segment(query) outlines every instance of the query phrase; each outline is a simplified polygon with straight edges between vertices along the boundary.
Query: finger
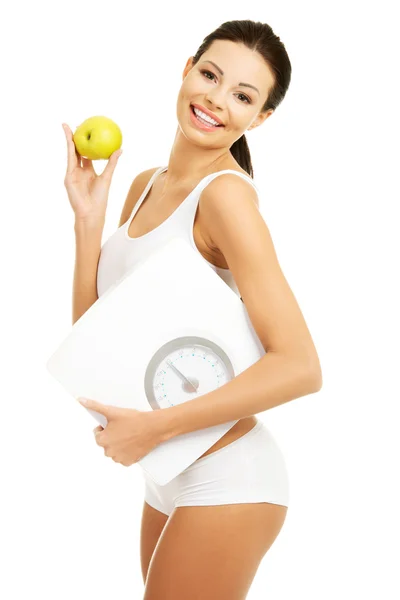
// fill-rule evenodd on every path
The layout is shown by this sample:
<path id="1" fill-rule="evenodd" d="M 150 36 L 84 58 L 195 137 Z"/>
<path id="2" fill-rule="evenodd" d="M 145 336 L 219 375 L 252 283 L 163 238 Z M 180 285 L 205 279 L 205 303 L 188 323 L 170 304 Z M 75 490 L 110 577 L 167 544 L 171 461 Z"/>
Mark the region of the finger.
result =
<path id="1" fill-rule="evenodd" d="M 101 176 L 105 179 L 110 180 L 111 180 L 113 174 L 119 158 L 121 155 L 123 151 L 120 149 L 112 153 L 106 166 Z"/>
<path id="2" fill-rule="evenodd" d="M 72 133 L 70 129 L 67 125 L 63 123 L 63 127 L 67 142 L 68 155 L 67 156 L 68 160 L 67 167 L 67 174 L 72 173 L 74 169 L 80 166 L 80 157 L 77 151 L 73 140 Z"/>
<path id="3" fill-rule="evenodd" d="M 110 416 L 110 412 L 113 407 L 105 405 L 99 402 L 92 399 L 83 397 L 79 397 L 78 400 L 83 406 L 87 408 L 95 411 L 107 417 Z"/>
<path id="4" fill-rule="evenodd" d="M 93 174 L 94 175 L 96 175 L 96 173 L 94 169 L 92 160 L 82 157 L 81 157 L 83 169 Z"/>
<path id="5" fill-rule="evenodd" d="M 75 143 L 73 139 L 73 135 L 71 130 L 71 139 L 75 149 L 75 153 L 77 161 L 78 168 L 79 167 L 80 167 L 83 165 L 81 164 L 82 158 L 77 149 Z"/>
<path id="6" fill-rule="evenodd" d="M 78 151 L 77 150 L 75 144 L 74 143 L 75 148 L 75 151 L 78 168 L 82 166 L 82 158 Z"/>

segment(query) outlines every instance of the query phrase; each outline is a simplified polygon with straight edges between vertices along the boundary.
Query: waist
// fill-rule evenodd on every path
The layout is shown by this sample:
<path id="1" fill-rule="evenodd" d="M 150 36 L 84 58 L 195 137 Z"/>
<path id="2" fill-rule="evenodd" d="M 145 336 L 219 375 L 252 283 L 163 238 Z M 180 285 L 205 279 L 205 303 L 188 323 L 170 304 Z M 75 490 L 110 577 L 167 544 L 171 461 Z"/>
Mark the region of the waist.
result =
<path id="1" fill-rule="evenodd" d="M 236 424 L 202 455 L 196 460 L 208 455 L 229 444 L 235 440 L 239 438 L 251 430 L 255 426 L 258 421 L 257 417 L 253 415 L 239 420 Z"/>

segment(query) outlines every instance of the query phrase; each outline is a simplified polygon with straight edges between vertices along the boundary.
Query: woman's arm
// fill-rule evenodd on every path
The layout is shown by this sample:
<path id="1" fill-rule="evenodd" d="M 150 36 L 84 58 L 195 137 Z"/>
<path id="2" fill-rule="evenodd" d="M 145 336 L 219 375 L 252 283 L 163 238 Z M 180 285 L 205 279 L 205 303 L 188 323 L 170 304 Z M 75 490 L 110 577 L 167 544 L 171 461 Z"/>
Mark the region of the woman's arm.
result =
<path id="1" fill-rule="evenodd" d="M 98 300 L 97 288 L 97 276 L 98 266 L 101 250 L 101 246 L 102 236 L 105 220 L 90 223 L 75 220 L 75 225 L 76 247 L 76 255 L 73 286 L 73 301 L 72 318 L 73 324 Z M 127 221 L 135 205 L 149 181 L 151 177 L 159 167 L 156 167 L 145 171 L 138 174 L 133 181 L 129 189 L 122 211 L 119 224 L 119 228 Z"/>
<path id="2" fill-rule="evenodd" d="M 104 225 L 104 220 L 98 222 L 90 223 L 79 221 L 75 221 L 76 253 L 73 284 L 72 317 L 73 324 L 98 300 L 97 287 L 97 272 L 101 249 L 102 236 Z"/>

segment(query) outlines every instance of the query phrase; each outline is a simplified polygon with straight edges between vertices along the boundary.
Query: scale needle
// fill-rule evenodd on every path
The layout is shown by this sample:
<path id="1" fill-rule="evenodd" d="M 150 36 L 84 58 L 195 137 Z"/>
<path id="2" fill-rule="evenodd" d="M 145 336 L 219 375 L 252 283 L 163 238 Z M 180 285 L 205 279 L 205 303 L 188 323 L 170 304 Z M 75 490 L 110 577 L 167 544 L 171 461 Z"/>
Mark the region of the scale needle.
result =
<path id="1" fill-rule="evenodd" d="M 179 375 L 181 379 L 186 382 L 192 387 L 195 392 L 197 392 L 197 389 L 194 384 L 179 371 L 170 361 L 171 360 L 167 360 L 166 363 Z"/>

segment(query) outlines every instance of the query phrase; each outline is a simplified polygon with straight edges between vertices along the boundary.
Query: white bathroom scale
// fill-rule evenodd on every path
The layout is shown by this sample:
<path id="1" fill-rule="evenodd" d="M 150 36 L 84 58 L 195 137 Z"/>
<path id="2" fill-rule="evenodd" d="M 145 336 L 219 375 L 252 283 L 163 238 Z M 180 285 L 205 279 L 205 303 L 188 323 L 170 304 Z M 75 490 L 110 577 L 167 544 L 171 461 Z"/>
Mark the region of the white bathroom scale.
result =
<path id="1" fill-rule="evenodd" d="M 217 274 L 198 252 L 184 239 L 178 237 L 170 240 L 129 271 L 100 297 L 73 326 L 71 331 L 47 362 L 47 369 L 75 399 L 82 396 L 94 399 L 104 404 L 144 411 L 161 410 L 199 397 L 221 387 L 261 358 L 265 351 L 253 327 L 244 304 L 239 297 Z M 221 438 L 238 420 L 234 420 L 204 429 L 180 435 L 160 444 L 138 462 L 150 478 L 159 485 L 165 485 L 189 466 Z M 95 411 L 86 408 L 103 427 L 107 427 L 107 419 Z"/>

